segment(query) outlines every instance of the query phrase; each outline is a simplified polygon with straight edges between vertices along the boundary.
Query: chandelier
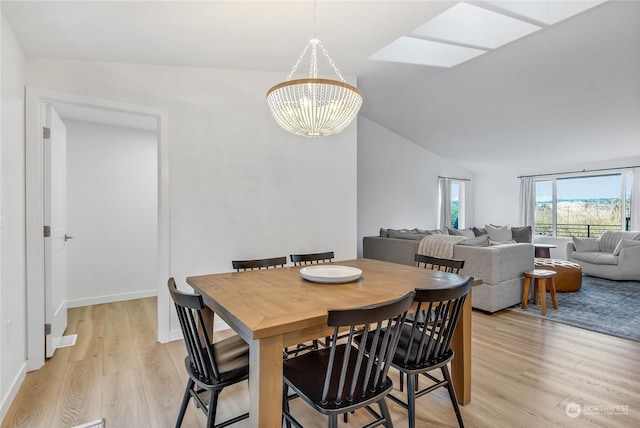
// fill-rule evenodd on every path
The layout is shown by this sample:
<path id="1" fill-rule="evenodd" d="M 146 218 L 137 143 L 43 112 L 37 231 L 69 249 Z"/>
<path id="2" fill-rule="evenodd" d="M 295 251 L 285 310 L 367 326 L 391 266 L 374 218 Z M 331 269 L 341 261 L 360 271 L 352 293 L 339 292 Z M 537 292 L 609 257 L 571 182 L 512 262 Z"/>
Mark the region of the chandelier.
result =
<path id="1" fill-rule="evenodd" d="M 353 120 L 357 114 L 363 102 L 362 92 L 346 82 L 325 49 L 320 41 L 315 37 L 308 41 L 300 56 L 285 81 L 274 86 L 267 92 L 267 102 L 270 110 L 275 120 L 283 129 L 294 134 L 309 137 L 317 137 L 333 135 L 342 132 Z M 319 47 L 340 80 L 317 78 L 317 51 Z M 311 62 L 308 78 L 290 80 L 309 49 L 311 49 Z M 315 0 L 314 2 L 314 28 L 315 26 Z"/>

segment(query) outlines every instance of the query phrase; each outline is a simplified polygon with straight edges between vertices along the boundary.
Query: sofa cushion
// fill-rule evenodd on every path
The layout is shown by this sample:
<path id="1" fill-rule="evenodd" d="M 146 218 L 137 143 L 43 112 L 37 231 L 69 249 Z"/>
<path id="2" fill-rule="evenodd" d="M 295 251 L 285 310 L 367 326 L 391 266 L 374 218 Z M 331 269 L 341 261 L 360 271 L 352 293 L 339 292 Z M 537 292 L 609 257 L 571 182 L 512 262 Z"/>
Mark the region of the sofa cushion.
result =
<path id="1" fill-rule="evenodd" d="M 412 230 L 404 229 L 397 230 L 395 229 L 388 229 L 388 238 L 402 239 L 415 240 L 420 240 L 428 235 L 424 233 L 419 233 Z"/>
<path id="2" fill-rule="evenodd" d="M 614 256 L 618 256 L 623 248 L 625 248 L 635 246 L 640 246 L 640 240 L 622 239 L 621 239 L 615 248 L 612 254 Z"/>
<path id="3" fill-rule="evenodd" d="M 532 243 L 532 230 L 531 226 L 525 226 L 521 227 L 511 227 L 512 237 L 516 242 L 521 243 Z"/>
<path id="4" fill-rule="evenodd" d="M 577 252 L 596 252 L 600 251 L 600 246 L 598 238 L 585 238 L 571 237 L 574 244 L 575 248 Z"/>
<path id="5" fill-rule="evenodd" d="M 476 236 L 473 230 L 471 229 L 461 229 L 447 228 L 448 232 L 449 235 L 458 236 L 463 236 L 469 238 L 475 238 Z"/>
<path id="6" fill-rule="evenodd" d="M 600 265 L 617 265 L 618 261 L 618 257 L 610 253 L 600 252 L 573 252 L 573 259 L 589 263 Z"/>
<path id="7" fill-rule="evenodd" d="M 478 236 L 474 238 L 470 238 L 460 242 L 456 244 L 458 245 L 476 246 L 481 247 L 488 247 L 489 245 L 489 235 L 487 234 L 483 234 L 485 235 Z"/>
<path id="8" fill-rule="evenodd" d="M 508 241 L 513 239 L 512 231 L 509 225 L 503 226 L 485 225 L 485 228 L 489 236 L 490 241 Z"/>
<path id="9" fill-rule="evenodd" d="M 512 239 L 513 240 L 498 241 L 494 241 L 490 239 L 489 240 L 489 245 L 491 246 L 502 245 L 506 245 L 518 243 L 516 241 Z"/>
<path id="10" fill-rule="evenodd" d="M 447 228 L 440 228 L 442 229 L 428 230 L 420 231 L 427 235 L 446 234 L 448 234 L 448 232 Z"/>
<path id="11" fill-rule="evenodd" d="M 388 229 L 384 228 L 380 228 L 379 236 L 382 237 L 388 237 Z"/>
<path id="12" fill-rule="evenodd" d="M 613 231 L 608 230 L 603 233 L 600 238 L 599 243 L 600 247 L 600 251 L 609 253 L 613 253 L 614 250 L 618 243 L 622 239 L 627 239 L 636 240 L 640 239 L 640 232 Z"/>

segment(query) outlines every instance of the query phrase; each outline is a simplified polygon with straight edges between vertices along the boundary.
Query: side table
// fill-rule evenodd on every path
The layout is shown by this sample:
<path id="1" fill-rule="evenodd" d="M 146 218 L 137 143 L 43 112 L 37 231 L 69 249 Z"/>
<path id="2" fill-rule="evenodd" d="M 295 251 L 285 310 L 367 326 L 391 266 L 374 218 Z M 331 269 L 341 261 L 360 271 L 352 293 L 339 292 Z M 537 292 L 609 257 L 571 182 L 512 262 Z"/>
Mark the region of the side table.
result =
<path id="1" fill-rule="evenodd" d="M 557 248 L 557 245 L 553 244 L 539 244 L 533 243 L 534 249 L 534 257 L 541 258 L 550 258 L 550 249 L 553 248 Z"/>
<path id="2" fill-rule="evenodd" d="M 551 295 L 552 303 L 554 309 L 558 309 L 556 294 L 555 280 L 556 272 L 551 270 L 541 269 L 535 269 L 522 273 L 525 279 L 522 297 L 522 309 L 526 309 L 529 296 L 530 285 L 533 279 L 534 284 L 533 295 L 533 303 L 537 304 L 538 293 L 541 301 L 541 311 L 542 315 L 546 315 L 546 298 L 547 280 L 550 279 L 550 285 L 549 290 Z"/>

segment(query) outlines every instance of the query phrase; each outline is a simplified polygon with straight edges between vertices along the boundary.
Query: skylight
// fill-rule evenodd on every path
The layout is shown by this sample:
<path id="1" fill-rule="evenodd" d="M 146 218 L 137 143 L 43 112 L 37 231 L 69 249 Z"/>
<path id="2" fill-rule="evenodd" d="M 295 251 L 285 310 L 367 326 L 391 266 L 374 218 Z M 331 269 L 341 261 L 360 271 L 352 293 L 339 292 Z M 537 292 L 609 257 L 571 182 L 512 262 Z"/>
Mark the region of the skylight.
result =
<path id="1" fill-rule="evenodd" d="M 527 18 L 543 23 L 547 25 L 551 25 L 576 15 L 594 7 L 607 1 L 608 0 L 561 1 L 553 0 L 542 1 L 544 0 L 534 1 L 509 1 L 499 0 L 493 1 L 487 0 L 485 2 Z"/>
<path id="2" fill-rule="evenodd" d="M 464 2 L 459 2 L 412 31 L 409 35 L 401 37 L 370 56 L 369 59 L 442 67 L 452 67 L 526 36 L 543 28 L 587 10 L 608 0 L 561 1 L 555 0 L 506 1 L 502 0 L 488 1 L 483 2 L 503 10 L 511 16 Z M 540 22 L 540 26 L 512 17 L 518 15 L 529 21 Z"/>
<path id="3" fill-rule="evenodd" d="M 487 51 L 421 39 L 409 37 L 401 37 L 372 55 L 370 59 L 395 62 L 444 67 L 452 67 L 482 54 Z"/>

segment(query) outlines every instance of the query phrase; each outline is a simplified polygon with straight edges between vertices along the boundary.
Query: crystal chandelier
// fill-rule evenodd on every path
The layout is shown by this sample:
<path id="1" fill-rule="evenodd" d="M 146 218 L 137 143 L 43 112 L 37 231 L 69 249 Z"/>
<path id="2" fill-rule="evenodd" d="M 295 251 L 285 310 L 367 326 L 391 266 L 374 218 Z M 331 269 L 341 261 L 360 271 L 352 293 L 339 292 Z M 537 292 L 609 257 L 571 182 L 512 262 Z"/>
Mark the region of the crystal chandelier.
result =
<path id="1" fill-rule="evenodd" d="M 333 135 L 341 132 L 350 124 L 357 114 L 363 102 L 362 93 L 355 87 L 345 82 L 342 76 L 320 41 L 314 37 L 307 43 L 291 72 L 283 82 L 272 87 L 267 93 L 267 103 L 276 122 L 284 129 L 294 134 L 309 137 L 317 137 Z M 319 47 L 340 80 L 317 78 L 317 51 Z M 292 76 L 309 49 L 311 49 L 311 64 L 308 78 L 291 80 Z M 315 26 L 315 0 L 314 2 L 314 28 Z"/>

